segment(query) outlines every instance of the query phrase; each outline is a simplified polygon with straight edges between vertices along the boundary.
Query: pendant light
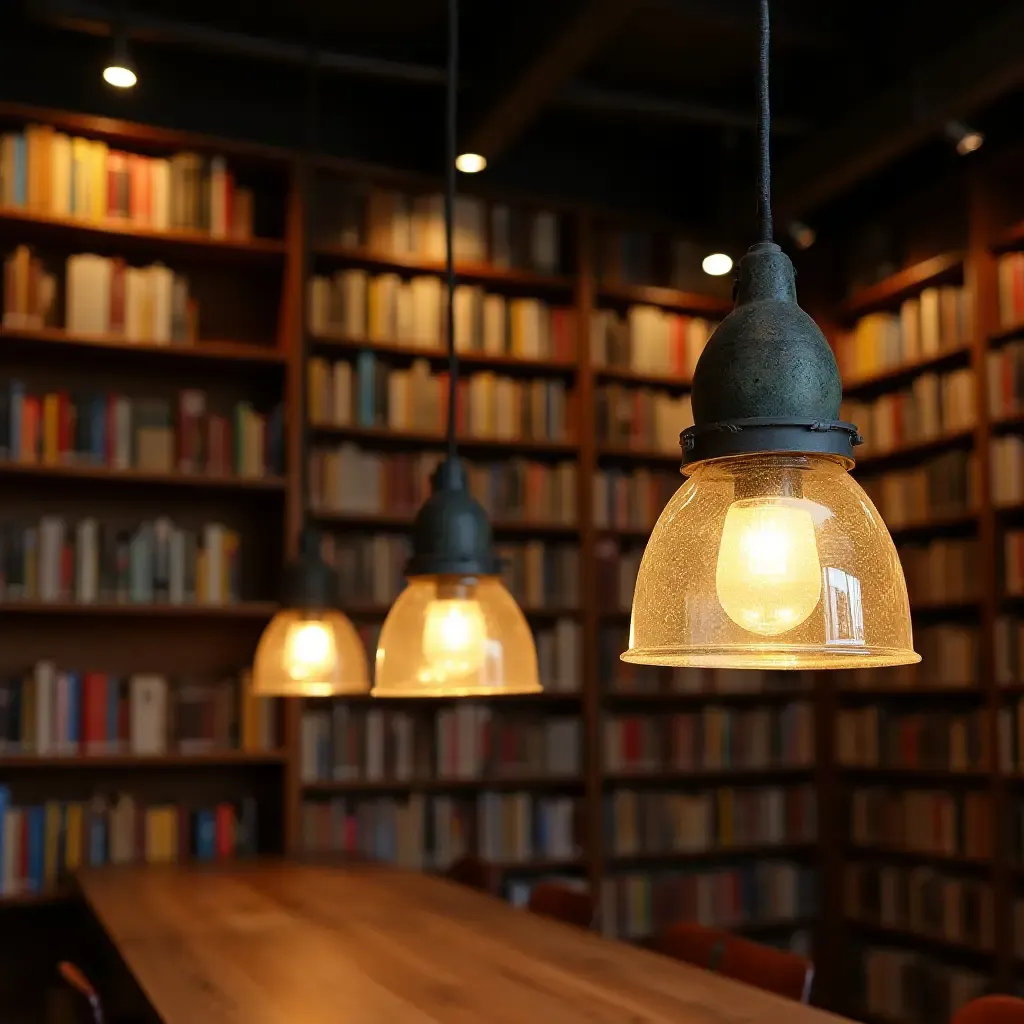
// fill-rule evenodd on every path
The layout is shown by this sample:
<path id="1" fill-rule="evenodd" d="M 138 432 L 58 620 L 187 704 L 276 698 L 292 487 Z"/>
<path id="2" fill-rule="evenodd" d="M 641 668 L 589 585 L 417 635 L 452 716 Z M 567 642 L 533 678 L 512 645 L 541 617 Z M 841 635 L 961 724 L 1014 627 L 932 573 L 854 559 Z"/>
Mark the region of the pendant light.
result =
<path id="1" fill-rule="evenodd" d="M 760 0 L 758 240 L 738 263 L 735 307 L 713 333 L 697 364 L 692 389 L 693 425 L 681 434 L 685 482 L 662 511 L 643 554 L 633 600 L 628 648 L 621 660 L 637 664 L 760 669 L 818 669 L 876 667 L 916 663 L 906 585 L 894 545 L 871 500 L 850 475 L 854 446 L 862 441 L 854 425 L 839 420 L 841 384 L 836 361 L 822 333 L 797 303 L 792 263 L 772 240 L 769 163 L 768 2 Z"/>
<path id="2" fill-rule="evenodd" d="M 458 27 L 458 0 L 448 0 L 449 41 L 447 101 L 445 222 L 447 273 L 448 418 L 446 455 L 432 478 L 432 493 L 417 515 L 412 533 L 413 554 L 406 568 L 408 585 L 395 601 L 383 625 L 376 654 L 374 697 L 467 697 L 540 692 L 534 640 L 523 613 L 500 579 L 500 563 L 493 549 L 491 527 L 484 509 L 469 493 L 466 471 L 458 456 L 456 440 L 456 396 L 459 370 L 454 343 L 454 300 L 453 217 L 455 190 Z"/>
<path id="3" fill-rule="evenodd" d="M 298 404 L 301 434 L 299 475 L 303 514 L 298 557 L 285 567 L 282 605 L 262 634 L 255 653 L 252 677 L 253 691 L 259 696 L 314 697 L 366 694 L 370 687 L 368 661 L 364 645 L 351 621 L 337 609 L 339 586 L 337 576 L 321 557 L 319 532 L 304 524 L 309 496 L 308 456 L 309 442 L 307 375 L 303 369 L 299 374 L 300 399 Z M 311 46 L 308 74 L 307 133 L 309 151 L 305 166 L 306 229 L 304 233 L 302 272 L 307 273 L 311 264 L 311 238 L 316 225 L 313 204 L 315 186 L 314 167 L 317 116 L 316 107 L 316 50 Z M 308 332 L 302 325 L 302 367 L 309 361 Z"/>

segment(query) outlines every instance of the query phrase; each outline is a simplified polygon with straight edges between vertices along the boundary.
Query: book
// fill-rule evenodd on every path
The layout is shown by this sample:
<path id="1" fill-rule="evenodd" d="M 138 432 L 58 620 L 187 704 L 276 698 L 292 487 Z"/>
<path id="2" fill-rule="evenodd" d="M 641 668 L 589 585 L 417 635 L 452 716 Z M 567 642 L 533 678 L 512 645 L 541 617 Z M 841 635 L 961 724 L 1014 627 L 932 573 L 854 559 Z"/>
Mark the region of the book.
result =
<path id="1" fill-rule="evenodd" d="M 671 473 L 643 468 L 633 469 L 606 467 L 597 470 L 592 483 L 594 525 L 602 529 L 647 530 L 652 527 L 666 504 L 682 483 L 679 472 Z"/>
<path id="2" fill-rule="evenodd" d="M 911 468 L 861 476 L 858 480 L 890 529 L 921 525 L 970 513 L 977 510 L 980 496 L 978 459 L 975 453 L 955 450 L 930 458 Z M 1014 460 L 1004 442 L 1015 439 L 999 438 L 992 441 L 992 463 L 1004 465 Z M 1010 471 L 1004 480 L 999 472 L 992 475 L 993 492 L 1011 493 L 1013 475 Z M 1024 499 L 1024 472 L 1019 472 L 1022 495 Z M 1007 451 L 1007 458 L 1000 464 L 998 454 Z M 1024 468 L 1024 448 L 1019 461 Z"/>
<path id="3" fill-rule="evenodd" d="M 698 360 L 716 324 L 702 318 L 686 316 L 648 305 L 632 305 L 628 309 L 624 318 L 612 309 L 597 309 L 592 312 L 590 326 L 590 354 L 594 367 L 627 370 L 642 374 L 659 375 L 685 382 L 691 381 Z"/>
<path id="4" fill-rule="evenodd" d="M 680 454 L 680 433 L 693 424 L 690 394 L 678 396 L 652 388 L 610 384 L 596 387 L 594 412 L 596 436 L 599 443 L 610 447 L 672 455 Z"/>
<path id="5" fill-rule="evenodd" d="M 958 713 L 944 711 L 906 712 L 878 705 L 869 705 L 864 707 L 841 709 L 837 718 L 836 749 L 838 763 L 848 767 L 869 767 L 947 770 L 951 772 L 988 771 L 993 763 L 987 716 L 981 711 Z"/>

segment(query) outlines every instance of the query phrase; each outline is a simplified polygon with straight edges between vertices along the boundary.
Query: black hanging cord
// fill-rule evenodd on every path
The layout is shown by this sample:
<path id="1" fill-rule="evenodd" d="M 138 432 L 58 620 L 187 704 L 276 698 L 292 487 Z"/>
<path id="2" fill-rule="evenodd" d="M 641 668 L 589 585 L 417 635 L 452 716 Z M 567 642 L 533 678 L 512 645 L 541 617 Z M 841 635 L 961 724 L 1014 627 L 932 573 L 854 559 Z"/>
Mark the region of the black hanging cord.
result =
<path id="1" fill-rule="evenodd" d="M 458 63 L 458 0 L 448 0 L 449 45 L 447 67 L 445 157 L 446 161 L 445 218 L 447 301 L 447 333 L 449 376 L 447 449 L 449 459 L 457 457 L 456 429 L 456 396 L 458 380 L 458 362 L 455 352 L 454 298 L 456 282 L 453 247 L 456 176 L 455 160 L 456 156 L 457 71 Z"/>
<path id="2" fill-rule="evenodd" d="M 773 241 L 773 228 L 771 206 L 770 141 L 769 66 L 770 25 L 769 20 L 769 0 L 760 0 L 759 37 L 758 129 L 759 161 L 758 165 L 757 206 L 759 241 L 768 242 Z"/>

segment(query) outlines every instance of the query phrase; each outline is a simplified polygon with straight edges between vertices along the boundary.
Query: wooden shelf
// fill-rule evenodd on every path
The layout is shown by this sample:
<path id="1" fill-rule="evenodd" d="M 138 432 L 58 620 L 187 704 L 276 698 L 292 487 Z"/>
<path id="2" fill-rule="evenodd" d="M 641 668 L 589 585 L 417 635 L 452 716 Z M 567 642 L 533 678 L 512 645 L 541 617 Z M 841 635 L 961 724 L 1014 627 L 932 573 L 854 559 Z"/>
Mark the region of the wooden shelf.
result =
<path id="1" fill-rule="evenodd" d="M 342 600 L 340 606 L 347 616 L 358 619 L 384 619 L 390 610 L 391 604 L 364 603 Z M 521 607 L 521 611 L 527 618 L 540 619 L 553 619 L 565 617 L 577 617 L 581 615 L 581 609 L 575 608 L 553 607 L 549 608 Z"/>
<path id="2" fill-rule="evenodd" d="M 863 288 L 850 295 L 839 307 L 840 315 L 849 320 L 874 310 L 896 305 L 904 299 L 929 286 L 953 280 L 962 275 L 964 258 L 962 253 L 951 253 L 933 257 L 907 267 L 872 285 Z"/>
<path id="3" fill-rule="evenodd" d="M 645 786 L 658 785 L 671 785 L 679 787 L 694 788 L 712 785 L 728 785 L 734 783 L 755 783 L 787 780 L 812 777 L 814 772 L 813 765 L 795 767 L 785 766 L 754 768 L 726 768 L 718 770 L 702 770 L 668 769 L 659 771 L 617 772 L 605 772 L 603 777 L 604 785 L 624 786 L 639 785 Z"/>
<path id="4" fill-rule="evenodd" d="M 646 540 L 653 530 L 654 524 L 646 527 L 602 527 L 597 530 L 598 537 L 602 539 L 633 541 L 638 540 Z"/>
<path id="5" fill-rule="evenodd" d="M 283 493 L 286 487 L 285 478 L 273 476 L 253 478 L 169 472 L 163 473 L 131 469 L 123 470 L 91 465 L 48 465 L 44 464 L 0 461 L 0 478 L 25 479 L 72 480 L 92 482 L 135 484 L 139 485 L 179 487 L 199 490 Z"/>
<path id="6" fill-rule="evenodd" d="M 36 213 L 16 208 L 4 207 L 0 209 L 0 228 L 17 228 L 23 236 L 30 228 L 34 233 L 67 237 L 69 244 L 80 245 L 103 238 L 111 238 L 119 241 L 155 244 L 195 254 L 213 255 L 220 259 L 236 257 L 246 259 L 282 259 L 287 248 L 283 240 L 255 238 L 249 239 L 216 238 L 202 232 L 178 230 L 159 230 L 114 220 L 93 221 L 88 219 Z"/>
<path id="7" fill-rule="evenodd" d="M 482 779 L 450 779 L 380 780 L 320 781 L 303 783 L 303 790 L 310 794 L 360 794 L 391 793 L 411 791 L 419 792 L 496 791 L 537 790 L 558 790 L 583 787 L 584 782 L 583 775 L 567 776 L 527 776 L 512 778 Z"/>
<path id="8" fill-rule="evenodd" d="M 789 703 L 797 701 L 809 701 L 814 699 L 814 690 L 739 692 L 693 692 L 671 691 L 628 693 L 630 692 L 607 691 L 605 696 L 609 703 L 647 703 L 655 705 L 675 705 L 680 704 L 700 706 L 713 705 L 749 705 Z"/>
<path id="9" fill-rule="evenodd" d="M 0 769 L 21 768 L 65 769 L 106 768 L 180 767 L 273 764 L 283 764 L 288 756 L 286 750 L 260 751 L 222 750 L 196 754 L 185 754 L 174 752 L 157 755 L 147 755 L 128 753 L 100 754 L 73 753 L 64 755 L 50 754 L 45 755 L 0 753 Z"/>
<path id="10" fill-rule="evenodd" d="M 444 274 L 446 270 L 445 261 L 421 257 L 392 254 L 374 253 L 367 249 L 319 243 L 313 246 L 313 254 L 316 258 L 379 269 L 428 274 Z M 507 285 L 544 291 L 572 291 L 575 285 L 575 278 L 567 275 L 551 275 L 523 269 L 503 268 L 484 263 L 460 262 L 455 265 L 457 278 L 495 285 Z"/>
<path id="11" fill-rule="evenodd" d="M 1010 227 L 1000 232 L 996 237 L 991 246 L 993 252 L 999 253 L 1024 248 L 1024 221 L 1019 221 Z"/>
<path id="12" fill-rule="evenodd" d="M 637 852 L 632 854 L 609 853 L 606 860 L 614 870 L 624 870 L 643 865 L 659 865 L 665 867 L 676 865 L 702 864 L 712 861 L 753 858 L 770 859 L 782 857 L 803 857 L 813 854 L 816 850 L 815 844 L 810 842 L 791 843 L 786 842 L 773 844 L 759 844 L 750 846 L 720 847 L 698 851 Z"/>
<path id="13" fill-rule="evenodd" d="M 873 700 L 896 699 L 961 698 L 965 699 L 984 697 L 987 693 L 987 689 L 981 686 L 958 687 L 926 684 L 918 686 L 881 686 L 863 687 L 851 686 L 838 688 L 839 698 Z"/>
<path id="14" fill-rule="evenodd" d="M 681 464 L 682 458 L 681 450 L 677 453 L 636 449 L 626 447 L 607 445 L 598 445 L 596 453 L 598 458 L 612 458 L 627 461 L 635 461 L 671 465 L 678 468 Z"/>
<path id="15" fill-rule="evenodd" d="M 724 317 L 734 306 L 730 300 L 700 293 L 683 291 L 666 287 L 624 284 L 599 284 L 596 290 L 597 302 L 637 303 L 658 306 L 673 311 L 704 314 L 711 316 Z"/>
<path id="16" fill-rule="evenodd" d="M 997 417 L 990 420 L 991 429 L 995 432 L 1018 432 L 1024 430 L 1024 411 Z"/>
<path id="17" fill-rule="evenodd" d="M 1002 327 L 988 335 L 988 342 L 990 347 L 997 347 L 1009 341 L 1024 337 L 1024 321 L 1013 325 Z"/>
<path id="18" fill-rule="evenodd" d="M 985 784 L 991 779 L 991 773 L 987 770 L 977 770 L 955 771 L 947 769 L 914 768 L 906 767 L 871 767 L 838 765 L 839 770 L 849 776 L 882 781 L 891 780 L 900 782 L 915 781 L 930 783 L 969 785 Z"/>
<path id="19" fill-rule="evenodd" d="M 803 917 L 794 917 L 741 923 L 732 926 L 729 930 L 735 933 L 749 937 L 788 931 L 795 931 L 815 928 L 818 923 L 815 918 Z"/>
<path id="20" fill-rule="evenodd" d="M 349 440 L 375 445 L 392 447 L 396 446 L 443 447 L 446 441 L 443 434 L 396 430 L 383 427 L 340 427 L 312 423 L 310 430 L 318 436 Z M 519 453 L 554 455 L 568 455 L 577 453 L 578 447 L 575 443 L 521 439 L 517 440 L 503 440 L 460 435 L 458 442 L 460 449 L 508 451 Z"/>
<path id="21" fill-rule="evenodd" d="M 647 372 L 618 367 L 593 367 L 594 378 L 600 382 L 616 382 L 684 391 L 692 390 L 692 380 L 668 374 L 651 373 Z"/>
<path id="22" fill-rule="evenodd" d="M 157 360 L 205 361 L 218 364 L 246 364 L 253 367 L 264 366 L 283 369 L 286 356 L 272 347 L 227 341 L 200 341 L 190 345 L 182 344 L 157 345 L 145 342 L 138 342 L 115 335 L 73 334 L 59 328 L 25 329 L 1 327 L 0 340 L 4 348 L 20 351 L 31 347 L 77 349 L 93 351 L 107 351 Z"/>
<path id="23" fill-rule="evenodd" d="M 90 604 L 65 601 L 50 602 L 35 600 L 0 600 L 0 614 L 8 616 L 115 618 L 161 618 L 239 620 L 265 621 L 271 618 L 278 609 L 278 604 L 270 602 L 243 602 L 225 605 L 196 605 L 96 603 Z"/>
<path id="24" fill-rule="evenodd" d="M 384 513 L 359 513 L 337 512 L 312 509 L 306 513 L 309 519 L 323 525 L 346 529 L 365 528 L 393 530 L 408 530 L 413 526 L 414 516 L 391 515 Z M 533 535 L 575 536 L 579 534 L 579 526 L 571 524 L 504 521 L 491 520 L 491 527 L 494 533 Z"/>
<path id="25" fill-rule="evenodd" d="M 972 615 L 980 611 L 980 599 L 970 599 L 966 600 L 924 603 L 926 602 L 911 603 L 911 611 L 912 615 L 924 617 L 931 616 L 950 616 Z"/>
<path id="26" fill-rule="evenodd" d="M 869 469 L 873 472 L 901 463 L 909 462 L 929 455 L 938 454 L 954 448 L 964 446 L 974 440 L 974 430 L 961 430 L 935 438 L 922 441 L 884 452 L 874 452 L 856 459 L 856 470 L 862 472 Z"/>
<path id="27" fill-rule="evenodd" d="M 884 369 L 865 377 L 843 382 L 843 394 L 847 397 L 858 397 L 864 394 L 882 391 L 908 382 L 922 373 L 951 368 L 959 364 L 966 365 L 970 357 L 970 346 L 965 345 L 936 354 Z"/>
<path id="28" fill-rule="evenodd" d="M 912 864 L 931 865 L 942 868 L 966 868 L 984 870 L 991 870 L 991 858 L 976 858 L 953 854 L 929 853 L 882 846 L 860 846 L 851 844 L 846 850 L 847 859 L 888 860 Z"/>
<path id="29" fill-rule="evenodd" d="M 413 344 L 375 341 L 370 339 L 339 335 L 312 335 L 310 341 L 317 350 L 354 354 L 365 351 L 384 357 L 391 357 L 411 360 L 421 358 L 438 365 L 447 363 L 448 353 L 440 348 L 424 348 Z M 492 354 L 476 351 L 459 351 L 458 355 L 460 366 L 471 368 L 488 368 L 520 373 L 534 373 L 569 376 L 577 373 L 577 363 L 573 360 L 525 357 L 507 354 Z"/>
<path id="30" fill-rule="evenodd" d="M 907 929 L 886 926 L 856 918 L 846 917 L 847 924 L 858 931 L 869 934 L 880 940 L 890 939 L 912 944 L 942 953 L 990 958 L 994 956 L 994 952 L 976 947 L 967 943 L 935 936 L 928 933 L 918 932 Z"/>

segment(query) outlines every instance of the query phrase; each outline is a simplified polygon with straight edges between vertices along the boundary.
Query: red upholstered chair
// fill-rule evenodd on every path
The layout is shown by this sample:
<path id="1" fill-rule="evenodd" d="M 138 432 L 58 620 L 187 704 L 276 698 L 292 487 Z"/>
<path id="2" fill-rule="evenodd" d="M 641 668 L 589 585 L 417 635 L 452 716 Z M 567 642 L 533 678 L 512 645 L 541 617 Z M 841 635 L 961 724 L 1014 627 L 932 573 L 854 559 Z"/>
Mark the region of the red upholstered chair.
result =
<path id="1" fill-rule="evenodd" d="M 589 894 L 555 882 L 540 882 L 533 887 L 527 906 L 530 912 L 555 919 L 587 930 L 592 926 L 594 919 L 594 902 Z"/>
<path id="2" fill-rule="evenodd" d="M 813 965 L 799 954 L 756 943 L 730 934 L 727 940 L 718 970 L 725 976 L 803 1003 L 809 1002 L 814 972 Z"/>
<path id="3" fill-rule="evenodd" d="M 67 961 L 61 961 L 58 965 L 58 971 L 64 981 L 81 996 L 88 1006 L 90 1016 L 94 1024 L 103 1024 L 104 1017 L 98 993 L 83 971 L 75 965 Z"/>
<path id="4" fill-rule="evenodd" d="M 470 855 L 465 855 L 454 862 L 445 873 L 445 877 L 458 884 L 493 895 L 497 893 L 499 888 L 499 882 L 498 873 L 494 867 L 477 857 Z"/>
<path id="5" fill-rule="evenodd" d="M 953 1024 L 1024 1024 L 1024 1000 L 1004 995 L 989 995 L 974 1000 L 962 1007 L 953 1018 Z"/>
<path id="6" fill-rule="evenodd" d="M 650 948 L 654 951 L 677 960 L 709 970 L 717 970 L 724 954 L 728 933 L 722 930 L 707 927 L 694 922 L 679 922 L 662 932 L 652 940 Z"/>

